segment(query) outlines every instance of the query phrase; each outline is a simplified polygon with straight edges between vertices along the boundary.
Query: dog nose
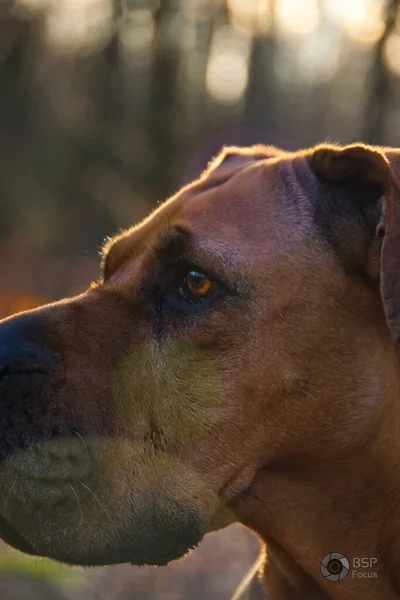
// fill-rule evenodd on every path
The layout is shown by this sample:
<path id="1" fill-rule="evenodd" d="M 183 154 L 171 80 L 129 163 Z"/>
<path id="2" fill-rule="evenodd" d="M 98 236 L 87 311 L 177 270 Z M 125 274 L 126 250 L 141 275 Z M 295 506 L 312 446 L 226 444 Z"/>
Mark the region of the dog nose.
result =
<path id="1" fill-rule="evenodd" d="M 0 376 L 21 372 L 27 374 L 36 372 L 40 373 L 53 368 L 56 364 L 58 360 L 58 355 L 50 350 L 46 347 L 45 332 L 45 328 L 38 314 L 35 312 L 25 313 L 0 322 Z"/>
<path id="2" fill-rule="evenodd" d="M 48 338 L 49 327 L 41 309 L 10 318 L 0 323 L 0 461 L 15 453 L 52 437 L 52 432 L 56 432 L 60 429 L 54 421 L 58 416 L 46 420 L 54 388 L 60 381 L 60 358 L 51 348 Z"/>
<path id="3" fill-rule="evenodd" d="M 12 455 L 7 461 L 7 467 L 17 474 L 30 479 L 49 482 L 58 482 L 79 480 L 89 475 L 91 459 L 86 445 L 77 438 L 64 437 L 37 444 L 29 448 L 27 452 L 22 452 Z"/>

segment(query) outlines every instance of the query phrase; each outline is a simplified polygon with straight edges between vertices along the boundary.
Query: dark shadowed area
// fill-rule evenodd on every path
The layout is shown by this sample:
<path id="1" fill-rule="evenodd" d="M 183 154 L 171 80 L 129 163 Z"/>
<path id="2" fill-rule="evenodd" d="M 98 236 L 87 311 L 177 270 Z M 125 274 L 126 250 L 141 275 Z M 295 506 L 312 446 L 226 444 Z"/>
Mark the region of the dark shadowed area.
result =
<path id="1" fill-rule="evenodd" d="M 137 222 L 185 183 L 198 176 L 223 145 L 264 143 L 294 149 L 327 140 L 345 143 L 360 140 L 373 144 L 400 146 L 400 16 L 398 0 L 0 0 L 0 244 L 0 318 L 82 291 L 100 276 L 99 250 L 107 237 Z M 221 532 L 210 534 L 187 559 L 162 568 L 122 566 L 85 570 L 66 567 L 50 561 L 27 557 L 0 544 L 0 598 L 7 600 L 180 600 L 227 600 L 257 556 L 258 540 L 241 526 L 234 525 Z"/>

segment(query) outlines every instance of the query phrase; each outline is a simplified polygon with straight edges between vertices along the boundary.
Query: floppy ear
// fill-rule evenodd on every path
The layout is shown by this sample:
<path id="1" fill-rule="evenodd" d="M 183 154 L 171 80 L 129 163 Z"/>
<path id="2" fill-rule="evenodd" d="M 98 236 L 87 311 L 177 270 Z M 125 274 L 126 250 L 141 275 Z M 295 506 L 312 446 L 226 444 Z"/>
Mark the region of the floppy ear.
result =
<path id="1" fill-rule="evenodd" d="M 358 144 L 345 147 L 324 145 L 315 148 L 309 158 L 309 163 L 313 171 L 327 183 L 346 190 L 347 197 L 351 195 L 349 201 L 356 205 L 356 210 L 360 211 L 365 222 L 374 226 L 374 232 L 369 241 L 371 247 L 378 250 L 376 258 L 380 268 L 380 278 L 381 294 L 388 324 L 399 353 L 400 351 L 400 189 L 399 185 L 400 169 L 400 150 L 383 149 Z M 370 210 L 374 205 L 376 210 Z"/>

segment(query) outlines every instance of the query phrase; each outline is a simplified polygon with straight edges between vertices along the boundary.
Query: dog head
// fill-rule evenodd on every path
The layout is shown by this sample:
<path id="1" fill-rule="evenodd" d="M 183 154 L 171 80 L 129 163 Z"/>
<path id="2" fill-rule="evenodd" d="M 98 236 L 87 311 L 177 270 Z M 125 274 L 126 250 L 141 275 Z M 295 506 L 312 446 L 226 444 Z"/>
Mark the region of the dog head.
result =
<path id="1" fill-rule="evenodd" d="M 75 564 L 90 565 L 130 562 L 137 564 L 163 564 L 181 556 L 197 544 L 207 532 L 235 521 L 234 501 L 246 492 L 258 470 L 290 461 L 330 460 L 360 443 L 376 407 L 365 390 L 381 386 L 394 359 L 399 326 L 398 260 L 394 251 L 399 240 L 397 180 L 385 152 L 362 146 L 347 147 L 321 146 L 305 152 L 287 153 L 268 147 L 225 150 L 198 180 L 187 186 L 137 226 L 108 242 L 104 251 L 102 280 L 80 295 L 7 319 L 0 326 L 0 536 L 21 550 Z"/>

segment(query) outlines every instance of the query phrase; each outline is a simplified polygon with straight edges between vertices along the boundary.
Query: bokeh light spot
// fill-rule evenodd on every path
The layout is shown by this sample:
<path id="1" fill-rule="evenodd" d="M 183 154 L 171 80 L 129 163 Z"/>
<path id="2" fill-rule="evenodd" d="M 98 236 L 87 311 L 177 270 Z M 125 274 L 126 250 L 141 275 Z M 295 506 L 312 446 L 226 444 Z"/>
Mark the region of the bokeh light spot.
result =
<path id="1" fill-rule="evenodd" d="M 231 19 L 234 24 L 243 27 L 256 34 L 266 34 L 270 28 L 271 24 L 271 0 L 228 0 L 228 5 L 231 15 Z"/>
<path id="2" fill-rule="evenodd" d="M 46 21 L 46 40 L 56 50 L 62 53 L 69 53 L 78 50 L 87 52 L 96 49 L 110 38 L 112 31 L 111 23 L 112 19 L 112 4 L 107 0 L 54 0 L 49 3 Z"/>
<path id="3" fill-rule="evenodd" d="M 297 35 L 309 35 L 316 29 L 319 24 L 320 18 L 320 10 L 317 0 L 277 0 L 275 16 L 275 24 L 278 34 L 283 37 Z"/>
<path id="4" fill-rule="evenodd" d="M 388 68 L 395 74 L 400 76 L 400 34 L 396 32 L 387 38 L 384 49 L 384 59 Z"/>
<path id="5" fill-rule="evenodd" d="M 383 7 L 381 3 L 374 0 L 344 0 L 327 0 L 326 7 L 329 14 L 340 23 L 347 35 L 354 41 L 363 45 L 373 45 L 379 40 L 384 30 L 384 25 L 382 11 Z"/>
<path id="6" fill-rule="evenodd" d="M 233 27 L 226 26 L 220 28 L 214 38 L 207 66 L 206 77 L 206 86 L 209 93 L 214 99 L 220 102 L 228 104 L 238 102 L 243 96 L 247 88 L 248 82 L 248 64 L 250 52 L 251 37 L 247 35 L 243 32 Z"/>

